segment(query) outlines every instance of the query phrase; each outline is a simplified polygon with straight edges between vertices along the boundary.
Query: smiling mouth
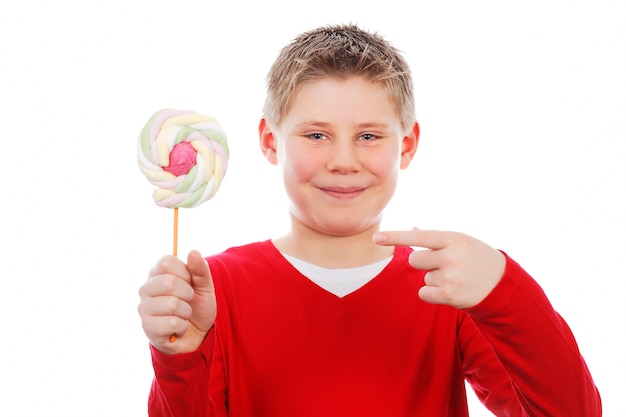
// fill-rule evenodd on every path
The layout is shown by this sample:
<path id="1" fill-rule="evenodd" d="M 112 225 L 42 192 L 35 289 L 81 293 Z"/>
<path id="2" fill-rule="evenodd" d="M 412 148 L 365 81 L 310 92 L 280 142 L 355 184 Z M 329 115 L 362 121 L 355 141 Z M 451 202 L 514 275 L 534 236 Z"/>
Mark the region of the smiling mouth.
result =
<path id="1" fill-rule="evenodd" d="M 362 193 L 366 189 L 361 187 L 319 187 L 320 190 L 326 194 L 336 198 L 343 198 L 343 199 L 356 197 Z"/>

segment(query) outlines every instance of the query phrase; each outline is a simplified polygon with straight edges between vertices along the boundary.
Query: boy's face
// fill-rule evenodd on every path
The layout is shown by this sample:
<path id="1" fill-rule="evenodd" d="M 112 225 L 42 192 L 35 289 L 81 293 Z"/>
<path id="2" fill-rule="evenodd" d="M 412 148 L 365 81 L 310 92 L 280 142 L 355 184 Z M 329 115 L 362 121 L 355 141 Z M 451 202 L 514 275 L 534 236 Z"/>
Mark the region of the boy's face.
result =
<path id="1" fill-rule="evenodd" d="M 290 203 L 290 213 L 294 220 L 314 232 L 335 236 L 351 236 L 378 228 L 383 210 L 395 191 L 399 170 L 408 166 L 415 152 L 419 133 L 417 123 L 409 133 L 402 131 L 400 120 L 394 108 L 385 95 L 382 85 L 356 77 L 345 80 L 323 79 L 307 83 L 303 85 L 279 126 L 270 126 L 262 119 L 260 127 L 261 147 L 269 161 L 280 166 Z"/>

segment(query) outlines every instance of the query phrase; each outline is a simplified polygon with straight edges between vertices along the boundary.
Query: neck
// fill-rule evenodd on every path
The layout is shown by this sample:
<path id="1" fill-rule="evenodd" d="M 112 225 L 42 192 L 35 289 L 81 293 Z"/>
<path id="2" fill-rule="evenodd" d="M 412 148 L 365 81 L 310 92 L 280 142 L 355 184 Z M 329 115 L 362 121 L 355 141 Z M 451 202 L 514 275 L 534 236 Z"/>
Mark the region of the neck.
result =
<path id="1" fill-rule="evenodd" d="M 286 235 L 273 240 L 274 245 L 282 252 L 286 254 L 325 268 L 348 268 L 366 265 L 379 261 L 393 255 L 393 247 L 379 246 L 373 242 L 373 236 L 379 229 L 379 223 L 375 224 L 368 228 L 347 236 L 337 236 L 325 234 L 311 229 L 300 223 L 292 218 L 292 228 Z"/>

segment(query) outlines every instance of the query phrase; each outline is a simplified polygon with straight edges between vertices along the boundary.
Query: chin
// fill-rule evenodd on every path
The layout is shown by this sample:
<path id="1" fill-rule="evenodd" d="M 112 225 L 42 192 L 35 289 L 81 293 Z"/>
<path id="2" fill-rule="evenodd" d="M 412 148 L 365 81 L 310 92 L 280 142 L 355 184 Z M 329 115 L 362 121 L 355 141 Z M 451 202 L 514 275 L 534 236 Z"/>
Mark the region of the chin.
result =
<path id="1" fill-rule="evenodd" d="M 292 218 L 295 222 L 316 233 L 336 237 L 347 237 L 354 236 L 371 231 L 372 235 L 376 231 L 380 223 L 381 215 L 376 216 L 368 215 L 364 217 L 362 213 L 354 212 L 357 210 L 335 210 L 316 216 L 299 216 L 295 213 L 291 212 Z"/>
<path id="2" fill-rule="evenodd" d="M 376 224 L 371 223 L 363 224 L 351 224 L 347 222 L 341 222 L 343 223 L 328 224 L 324 226 L 319 226 L 316 228 L 319 232 L 329 236 L 340 237 L 349 237 L 358 235 L 371 230 L 373 231 L 376 227 Z"/>

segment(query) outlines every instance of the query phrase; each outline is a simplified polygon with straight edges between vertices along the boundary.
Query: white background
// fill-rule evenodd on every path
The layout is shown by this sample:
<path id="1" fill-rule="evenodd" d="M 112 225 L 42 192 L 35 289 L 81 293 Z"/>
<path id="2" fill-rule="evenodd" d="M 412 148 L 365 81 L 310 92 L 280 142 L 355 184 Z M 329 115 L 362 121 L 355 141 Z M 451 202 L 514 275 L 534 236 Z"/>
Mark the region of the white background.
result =
<path id="1" fill-rule="evenodd" d="M 61 0 L 57 1 L 6 1 L 0 7 L 0 161 L 1 195 L 0 368 L 2 416 L 144 416 L 152 372 L 147 343 L 136 312 L 137 290 L 158 258 L 172 250 L 172 211 L 157 207 L 151 199 L 152 188 L 136 166 L 136 142 L 139 131 L 152 112 L 166 107 L 199 111 L 216 117 L 228 135 L 231 152 L 229 171 L 216 197 L 198 208 L 180 211 L 180 254 L 195 248 L 207 255 L 237 244 L 274 237 L 286 230 L 286 206 L 275 168 L 266 162 L 257 147 L 257 125 L 263 100 L 265 74 L 280 48 L 301 32 L 323 24 L 353 22 L 378 31 L 403 51 L 414 71 L 422 143 L 412 166 L 402 173 L 397 198 L 385 214 L 387 229 L 434 228 L 463 231 L 505 250 L 533 275 L 571 326 L 603 397 L 606 417 L 626 416 L 625 390 L 626 201 L 626 6 L 619 0 L 445 1 L 319 1 L 302 3 L 272 0 L 254 2 Z M 491 415 L 472 400 L 471 416 Z"/>

